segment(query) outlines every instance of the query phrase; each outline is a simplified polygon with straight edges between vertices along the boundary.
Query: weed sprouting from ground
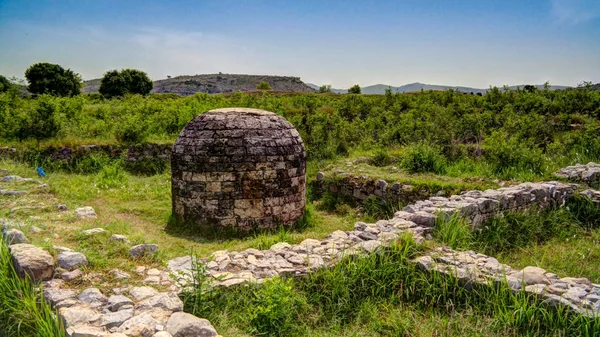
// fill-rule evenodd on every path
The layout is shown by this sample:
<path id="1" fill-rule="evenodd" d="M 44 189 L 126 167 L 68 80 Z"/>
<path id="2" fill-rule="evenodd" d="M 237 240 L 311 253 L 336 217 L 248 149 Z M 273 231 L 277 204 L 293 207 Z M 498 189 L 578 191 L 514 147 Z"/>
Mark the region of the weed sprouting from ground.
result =
<path id="1" fill-rule="evenodd" d="M 98 188 L 103 189 L 107 189 L 124 187 L 127 183 L 128 179 L 126 172 L 124 170 L 120 161 L 117 161 L 110 164 L 104 166 L 98 174 L 97 180 L 96 184 Z"/>

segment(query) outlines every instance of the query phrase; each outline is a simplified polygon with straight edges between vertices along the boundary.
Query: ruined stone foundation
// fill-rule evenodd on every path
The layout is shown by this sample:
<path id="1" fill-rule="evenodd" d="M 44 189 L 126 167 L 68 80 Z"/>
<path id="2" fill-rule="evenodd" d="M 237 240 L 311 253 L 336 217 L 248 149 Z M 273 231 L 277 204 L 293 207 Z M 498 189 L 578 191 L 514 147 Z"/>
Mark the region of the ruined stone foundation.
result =
<path id="1" fill-rule="evenodd" d="M 255 229 L 273 228 L 280 225 L 291 226 L 303 215 L 305 204 L 305 180 L 306 152 L 300 135 L 286 119 L 274 113 L 258 109 L 238 108 L 213 109 L 196 117 L 183 129 L 173 147 L 171 160 L 172 178 L 172 202 L 173 214 L 179 225 L 196 227 L 203 231 L 223 231 L 248 232 Z"/>

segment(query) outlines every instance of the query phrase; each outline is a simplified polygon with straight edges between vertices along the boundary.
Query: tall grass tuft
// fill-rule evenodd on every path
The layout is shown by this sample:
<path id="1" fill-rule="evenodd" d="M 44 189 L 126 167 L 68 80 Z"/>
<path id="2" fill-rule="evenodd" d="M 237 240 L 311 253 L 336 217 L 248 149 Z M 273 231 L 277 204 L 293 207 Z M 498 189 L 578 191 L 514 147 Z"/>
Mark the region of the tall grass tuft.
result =
<path id="1" fill-rule="evenodd" d="M 460 216 L 460 213 L 456 212 L 449 217 L 449 218 L 443 215 L 438 215 L 435 221 L 434 236 L 443 243 L 454 249 L 468 249 L 471 245 L 473 238 L 470 226 L 466 220 Z"/>
<path id="2" fill-rule="evenodd" d="M 1 239 L 0 241 L 0 336 L 7 336 L 57 337 L 65 336 L 64 330 L 56 318 L 56 316 L 44 299 L 41 290 L 29 278 L 23 279 L 19 278 L 14 269 L 11 262 L 11 257 L 7 247 Z"/>

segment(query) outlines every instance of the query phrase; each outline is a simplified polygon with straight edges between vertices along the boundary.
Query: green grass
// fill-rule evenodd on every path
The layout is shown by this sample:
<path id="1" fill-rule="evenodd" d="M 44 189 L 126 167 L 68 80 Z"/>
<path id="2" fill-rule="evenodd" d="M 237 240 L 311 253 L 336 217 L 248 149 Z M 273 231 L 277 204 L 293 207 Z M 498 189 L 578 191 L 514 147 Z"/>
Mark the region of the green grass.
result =
<path id="1" fill-rule="evenodd" d="M 56 337 L 65 336 L 64 330 L 55 318 L 55 313 L 45 301 L 42 294 L 41 289 L 28 278 L 24 279 L 20 279 L 17 275 L 11 262 L 11 257 L 7 247 L 2 239 L 0 241 L 0 336 L 21 336 L 44 337 Z"/>
<path id="2" fill-rule="evenodd" d="M 513 293 L 507 285 L 493 286 L 477 286 L 469 290 L 462 287 L 457 279 L 436 273 L 428 274 L 421 271 L 410 260 L 422 250 L 409 237 L 404 237 L 384 252 L 363 257 L 348 258 L 333 267 L 319 270 L 304 277 L 292 279 L 272 279 L 262 284 L 242 287 L 208 289 L 202 266 L 198 269 L 197 288 L 183 294 L 186 311 L 208 318 L 221 334 L 240 336 L 567 336 L 593 336 L 600 333 L 600 321 L 588 319 L 542 304 L 532 296 L 523 292 Z"/>

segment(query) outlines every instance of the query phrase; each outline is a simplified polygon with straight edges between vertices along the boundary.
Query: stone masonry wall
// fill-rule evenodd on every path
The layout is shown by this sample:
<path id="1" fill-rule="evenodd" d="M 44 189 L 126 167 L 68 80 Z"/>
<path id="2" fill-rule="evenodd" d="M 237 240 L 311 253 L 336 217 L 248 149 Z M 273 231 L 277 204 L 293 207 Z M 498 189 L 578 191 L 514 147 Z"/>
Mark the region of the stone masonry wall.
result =
<path id="1" fill-rule="evenodd" d="M 171 163 L 172 183 L 173 213 L 180 223 L 209 230 L 247 232 L 254 229 L 271 228 L 280 225 L 292 226 L 304 214 L 305 198 L 305 174 L 306 156 L 304 146 L 299 134 L 287 120 L 277 114 L 257 109 L 227 108 L 208 111 L 198 116 L 185 127 L 174 145 Z"/>

